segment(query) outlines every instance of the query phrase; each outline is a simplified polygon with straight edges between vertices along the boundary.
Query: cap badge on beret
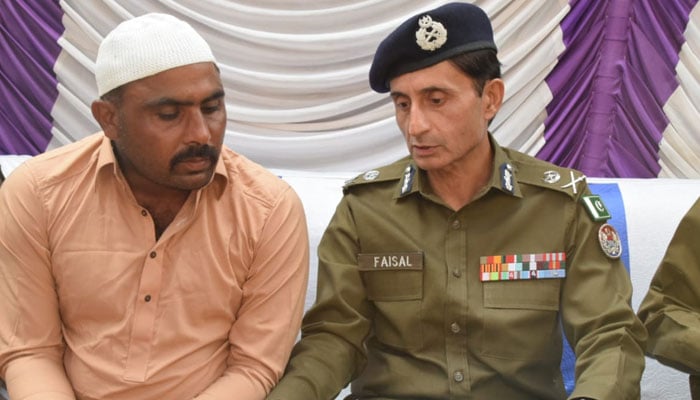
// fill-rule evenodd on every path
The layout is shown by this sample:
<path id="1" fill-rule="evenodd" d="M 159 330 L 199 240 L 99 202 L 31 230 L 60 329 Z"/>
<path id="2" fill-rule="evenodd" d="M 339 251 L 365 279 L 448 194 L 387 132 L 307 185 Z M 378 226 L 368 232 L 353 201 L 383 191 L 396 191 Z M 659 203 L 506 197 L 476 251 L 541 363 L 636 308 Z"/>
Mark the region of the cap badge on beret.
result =
<path id="1" fill-rule="evenodd" d="M 420 47 L 422 49 L 426 51 L 433 51 L 443 46 L 447 39 L 447 31 L 443 25 L 443 24 L 437 21 L 433 21 L 431 16 L 425 15 L 419 19 L 418 23 L 420 28 L 416 33 L 416 42 Z"/>

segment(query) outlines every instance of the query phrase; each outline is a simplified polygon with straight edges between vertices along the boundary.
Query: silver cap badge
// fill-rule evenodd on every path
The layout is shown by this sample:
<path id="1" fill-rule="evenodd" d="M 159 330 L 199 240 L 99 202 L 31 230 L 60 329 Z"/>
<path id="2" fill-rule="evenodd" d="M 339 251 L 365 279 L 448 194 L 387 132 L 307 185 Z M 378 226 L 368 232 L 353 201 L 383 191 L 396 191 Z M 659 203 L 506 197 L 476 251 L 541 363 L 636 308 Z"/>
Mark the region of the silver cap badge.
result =
<path id="1" fill-rule="evenodd" d="M 443 46 L 447 39 L 447 31 L 441 23 L 433 20 L 429 15 L 427 15 L 420 18 L 418 22 L 420 27 L 418 31 L 416 31 L 416 42 L 420 47 L 422 49 L 426 51 L 433 51 Z"/>

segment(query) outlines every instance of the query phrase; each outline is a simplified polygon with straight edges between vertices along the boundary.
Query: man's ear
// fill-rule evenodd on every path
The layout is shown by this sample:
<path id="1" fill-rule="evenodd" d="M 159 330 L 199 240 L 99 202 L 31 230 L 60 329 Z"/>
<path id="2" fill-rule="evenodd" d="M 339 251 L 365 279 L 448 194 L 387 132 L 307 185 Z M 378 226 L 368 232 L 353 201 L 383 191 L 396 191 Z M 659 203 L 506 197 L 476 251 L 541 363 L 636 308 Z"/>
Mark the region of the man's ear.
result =
<path id="1" fill-rule="evenodd" d="M 482 97 L 484 108 L 485 118 L 489 120 L 493 119 L 496 114 L 501 107 L 503 102 L 505 89 L 503 80 L 499 78 L 495 78 L 487 81 L 484 86 Z"/>
<path id="2" fill-rule="evenodd" d="M 92 114 L 94 118 L 98 123 L 102 129 L 106 137 L 110 139 L 115 139 L 117 138 L 119 122 L 117 107 L 112 102 L 101 100 L 96 100 L 92 103 L 91 108 Z"/>

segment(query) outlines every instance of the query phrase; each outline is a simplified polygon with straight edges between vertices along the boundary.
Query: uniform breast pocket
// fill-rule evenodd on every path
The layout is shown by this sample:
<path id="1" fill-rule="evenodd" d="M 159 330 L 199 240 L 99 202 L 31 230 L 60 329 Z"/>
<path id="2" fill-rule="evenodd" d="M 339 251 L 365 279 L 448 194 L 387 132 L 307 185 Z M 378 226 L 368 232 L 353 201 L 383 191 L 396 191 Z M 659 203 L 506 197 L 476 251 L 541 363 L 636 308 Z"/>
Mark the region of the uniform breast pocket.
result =
<path id="1" fill-rule="evenodd" d="M 483 354 L 494 357 L 525 360 L 557 359 L 561 342 L 560 326 L 558 318 L 561 279 L 545 279 L 541 280 L 485 282 L 483 286 L 483 317 L 484 325 L 482 341 Z"/>
<path id="2" fill-rule="evenodd" d="M 421 346 L 423 340 L 421 319 L 423 291 L 423 270 L 376 270 L 362 272 L 368 298 L 375 305 L 376 311 L 374 322 L 374 331 L 377 339 L 385 345 L 401 349 L 414 349 Z"/>

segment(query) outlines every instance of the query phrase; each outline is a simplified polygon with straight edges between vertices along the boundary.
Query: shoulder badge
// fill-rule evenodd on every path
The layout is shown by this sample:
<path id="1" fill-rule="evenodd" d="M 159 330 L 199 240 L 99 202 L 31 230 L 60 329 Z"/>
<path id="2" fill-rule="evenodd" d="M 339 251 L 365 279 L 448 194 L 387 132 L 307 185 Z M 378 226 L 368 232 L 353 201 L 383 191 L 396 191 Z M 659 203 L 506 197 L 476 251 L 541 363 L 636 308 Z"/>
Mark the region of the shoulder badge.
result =
<path id="1" fill-rule="evenodd" d="M 577 177 L 575 177 L 574 171 L 570 171 L 570 177 L 571 181 L 568 183 L 560 187 L 563 189 L 571 187 L 574 194 L 577 194 L 578 191 L 577 188 L 578 183 L 586 180 L 586 176 L 582 174 L 581 176 Z"/>
<path id="2" fill-rule="evenodd" d="M 592 219 L 597 222 L 606 221 L 611 218 L 611 215 L 603 203 L 602 198 L 598 195 L 587 195 L 580 198 L 586 210 Z"/>
<path id="3" fill-rule="evenodd" d="M 363 179 L 366 181 L 372 181 L 378 178 L 380 174 L 380 172 L 376 170 L 372 170 L 365 172 L 363 175 Z"/>
<path id="4" fill-rule="evenodd" d="M 558 171 L 553 170 L 549 170 L 544 172 L 543 181 L 547 183 L 552 184 L 559 182 L 561 178 L 561 176 Z"/>
<path id="5" fill-rule="evenodd" d="M 352 178 L 344 183 L 343 188 L 344 192 L 350 188 L 356 186 L 380 183 L 383 182 L 397 181 L 403 176 L 406 166 L 409 161 L 408 157 L 405 158 L 388 165 L 366 171 Z"/>
<path id="6" fill-rule="evenodd" d="M 603 224 L 599 229 L 598 233 L 598 237 L 601 248 L 606 256 L 612 259 L 616 259 L 620 258 L 622 251 L 622 244 L 619 235 L 613 226 L 607 224 Z"/>

